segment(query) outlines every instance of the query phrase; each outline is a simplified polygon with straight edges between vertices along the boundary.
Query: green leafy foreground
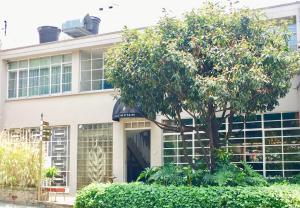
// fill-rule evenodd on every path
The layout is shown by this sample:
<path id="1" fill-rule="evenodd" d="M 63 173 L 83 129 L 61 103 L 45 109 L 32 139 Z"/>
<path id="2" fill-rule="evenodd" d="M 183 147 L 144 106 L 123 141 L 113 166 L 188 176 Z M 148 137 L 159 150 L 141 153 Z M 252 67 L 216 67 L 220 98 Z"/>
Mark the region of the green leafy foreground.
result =
<path id="1" fill-rule="evenodd" d="M 113 184 L 111 185 L 95 184 L 88 186 L 80 191 L 76 199 L 75 208 L 125 208 L 174 208 L 220 208 L 218 207 L 235 208 L 243 207 L 252 208 L 257 208 L 261 207 L 266 208 L 283 208 L 288 207 L 295 208 L 300 207 L 300 186 L 298 185 L 281 186 L 275 185 L 268 187 L 259 187 L 255 186 L 241 187 L 194 187 L 182 186 L 178 187 L 172 186 L 150 185 L 145 185 L 138 183 L 132 183 L 130 184 Z"/>

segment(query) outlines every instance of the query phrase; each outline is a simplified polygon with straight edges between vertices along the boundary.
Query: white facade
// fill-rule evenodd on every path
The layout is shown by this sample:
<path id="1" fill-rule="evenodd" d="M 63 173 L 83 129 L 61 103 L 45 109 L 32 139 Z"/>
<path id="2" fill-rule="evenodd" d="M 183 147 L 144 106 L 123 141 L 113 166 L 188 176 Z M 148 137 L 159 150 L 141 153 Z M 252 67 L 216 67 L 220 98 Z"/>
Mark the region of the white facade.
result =
<path id="1" fill-rule="evenodd" d="M 126 159 L 126 133 L 138 129 L 149 129 L 151 133 L 150 144 L 150 166 L 158 166 L 163 164 L 163 132 L 156 126 L 152 123 L 135 127 L 128 127 L 128 123 L 140 121 L 144 123 L 144 119 L 140 118 L 123 119 L 119 122 L 112 121 L 112 113 L 115 102 L 113 89 L 106 89 L 86 91 L 82 91 L 80 87 L 81 79 L 81 63 L 80 52 L 85 50 L 94 49 L 106 49 L 121 41 L 121 34 L 119 32 L 92 36 L 31 46 L 0 51 L 0 125 L 1 130 L 34 127 L 38 127 L 40 123 L 40 114 L 44 113 L 44 119 L 49 122 L 52 127 L 63 126 L 68 127 L 69 142 L 69 177 L 68 185 L 72 193 L 76 193 L 78 174 L 77 176 L 78 154 L 78 146 L 79 130 L 83 125 L 92 124 L 103 124 L 112 123 L 112 175 L 116 177 L 116 181 L 126 181 Z M 8 98 L 8 80 L 9 75 L 8 63 L 14 61 L 29 60 L 41 57 L 48 57 L 60 54 L 71 54 L 72 58 L 71 77 L 72 75 L 71 90 L 67 92 L 51 94 L 50 92 L 43 95 L 26 96 L 17 98 Z M 286 112 L 300 112 L 300 100 L 299 91 L 297 87 L 300 82 L 299 77 L 295 77 L 292 82 L 292 86 L 290 92 L 285 98 L 280 100 L 280 104 L 273 112 L 285 113 Z M 271 18 L 279 18 L 291 16 L 296 16 L 297 34 L 297 40 L 300 40 L 300 3 L 293 3 L 275 7 L 265 8 L 267 15 Z M 20 77 L 16 79 L 17 84 L 16 92 L 20 84 Z M 29 87 L 29 81 L 27 81 L 27 87 Z"/>

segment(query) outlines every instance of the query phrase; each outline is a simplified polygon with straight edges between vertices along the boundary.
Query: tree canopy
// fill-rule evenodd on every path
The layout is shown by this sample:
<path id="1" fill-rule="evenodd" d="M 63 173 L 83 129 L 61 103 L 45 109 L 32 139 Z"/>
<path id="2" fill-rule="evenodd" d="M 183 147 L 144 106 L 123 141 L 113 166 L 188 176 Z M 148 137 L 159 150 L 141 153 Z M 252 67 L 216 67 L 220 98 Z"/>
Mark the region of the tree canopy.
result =
<path id="1" fill-rule="evenodd" d="M 290 81 L 297 71 L 299 63 L 299 57 L 297 52 L 289 49 L 288 45 L 289 33 L 285 24 L 275 24 L 258 11 L 244 10 L 229 13 L 219 5 L 208 4 L 201 9 L 189 12 L 181 19 L 164 16 L 156 26 L 150 27 L 142 31 L 125 29 L 123 35 L 123 41 L 107 53 L 106 67 L 108 79 L 119 90 L 119 94 L 123 102 L 130 106 L 138 105 L 146 118 L 152 121 L 162 128 L 180 132 L 185 144 L 184 132 L 192 130 L 205 133 L 205 137 L 210 139 L 210 149 L 207 162 L 212 170 L 215 165 L 215 151 L 220 148 L 220 137 L 218 133 L 222 121 L 226 119 L 232 124 L 232 119 L 236 115 L 270 111 L 278 104 L 278 99 L 284 97 L 290 89 Z M 196 125 L 192 127 L 184 125 L 182 118 L 183 111 L 196 121 Z M 160 114 L 168 120 L 173 120 L 172 125 L 168 122 L 160 121 L 155 119 L 156 114 Z M 229 126 L 226 138 L 230 136 L 232 125 Z M 201 136 L 197 137 L 201 142 Z"/>

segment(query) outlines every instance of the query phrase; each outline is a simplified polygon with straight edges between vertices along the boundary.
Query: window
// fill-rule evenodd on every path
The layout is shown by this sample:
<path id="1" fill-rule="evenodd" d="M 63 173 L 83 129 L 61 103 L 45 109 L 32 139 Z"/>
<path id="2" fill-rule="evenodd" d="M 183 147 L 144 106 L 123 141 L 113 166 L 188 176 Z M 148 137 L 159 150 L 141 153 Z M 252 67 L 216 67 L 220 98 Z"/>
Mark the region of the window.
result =
<path id="1" fill-rule="evenodd" d="M 288 44 L 289 48 L 294 49 L 292 50 L 297 50 L 297 33 L 296 24 L 294 23 L 295 24 L 290 24 L 288 25 L 288 29 L 291 33 L 291 35 L 288 41 Z"/>
<path id="2" fill-rule="evenodd" d="M 299 112 L 288 112 L 286 113 L 271 113 L 260 115 L 247 116 L 244 123 L 244 116 L 239 116 L 234 118 L 233 128 L 233 132 L 227 143 L 223 142 L 222 147 L 233 154 L 232 162 L 239 163 L 243 160 L 250 164 L 254 169 L 268 177 L 279 176 L 289 177 L 300 172 L 300 127 Z M 176 164 L 186 164 L 187 162 L 183 160 L 183 155 L 181 141 L 179 134 L 175 132 L 170 132 L 164 131 L 163 135 L 164 143 L 164 163 L 174 162 Z M 195 158 L 203 158 L 203 147 L 207 149 L 209 148 L 208 139 L 205 139 L 205 137 L 202 145 L 197 141 L 193 132 L 188 132 L 187 147 L 189 156 Z M 225 128 L 222 128 L 219 132 L 221 140 L 226 131 L 228 123 L 224 122 Z"/>
<path id="3" fill-rule="evenodd" d="M 111 89 L 112 85 L 108 83 L 105 79 L 104 74 L 104 51 L 101 49 L 95 49 L 91 50 L 85 50 L 80 52 L 80 65 L 81 73 L 80 90 L 83 91 L 93 91 L 107 89 Z"/>
<path id="4" fill-rule="evenodd" d="M 15 98 L 17 94 L 17 72 L 15 71 L 11 72 L 9 72 L 8 79 L 8 97 L 11 98 Z"/>
<path id="5" fill-rule="evenodd" d="M 66 55 L 61 55 L 49 57 L 37 58 L 34 59 L 11 62 L 8 65 L 8 98 L 16 98 L 38 96 L 68 92 L 72 91 L 71 90 L 72 74 L 72 67 L 71 63 L 72 59 L 71 54 L 64 54 Z"/>
<path id="6" fill-rule="evenodd" d="M 45 167 L 55 166 L 58 170 L 58 174 L 51 185 L 56 186 L 64 186 L 64 187 L 69 185 L 69 176 L 70 170 L 69 166 L 70 156 L 69 146 L 70 142 L 69 133 L 69 126 L 56 126 L 51 128 L 51 134 L 50 141 L 45 142 Z M 38 141 L 40 140 L 40 128 L 32 127 L 34 128 L 29 128 L 9 129 L 8 133 L 9 138 L 14 142 L 28 142 L 33 144 L 31 145 L 39 145 Z"/>
<path id="7" fill-rule="evenodd" d="M 112 123 L 101 123 L 97 124 L 89 124 L 79 125 L 79 129 L 78 133 L 79 135 L 78 139 L 77 174 L 77 187 L 78 189 L 89 184 L 93 182 L 107 182 L 112 175 L 112 156 L 113 152 L 112 147 L 113 142 L 112 127 Z"/>

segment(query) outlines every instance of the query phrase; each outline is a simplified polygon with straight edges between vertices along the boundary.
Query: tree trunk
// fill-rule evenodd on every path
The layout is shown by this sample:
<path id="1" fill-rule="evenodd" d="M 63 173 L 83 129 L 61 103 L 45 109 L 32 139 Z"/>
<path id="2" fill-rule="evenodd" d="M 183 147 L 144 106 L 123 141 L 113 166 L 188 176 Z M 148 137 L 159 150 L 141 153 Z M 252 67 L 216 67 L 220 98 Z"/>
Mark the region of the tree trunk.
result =
<path id="1" fill-rule="evenodd" d="M 217 164 L 217 151 L 220 147 L 220 142 L 218 128 L 219 130 L 215 110 L 212 104 L 209 104 L 208 108 L 208 112 L 207 127 L 208 125 L 207 132 L 208 130 L 207 134 L 209 138 L 210 144 L 210 153 L 211 159 L 210 170 L 211 172 L 215 172 Z"/>
<path id="2" fill-rule="evenodd" d="M 195 136 L 196 138 L 199 142 L 204 155 L 205 162 L 207 166 L 208 169 L 210 169 L 210 162 L 209 158 L 207 154 L 207 152 L 204 145 L 203 144 L 202 140 L 201 139 L 200 132 L 199 134 L 199 129 L 196 129 L 196 134 Z"/>

